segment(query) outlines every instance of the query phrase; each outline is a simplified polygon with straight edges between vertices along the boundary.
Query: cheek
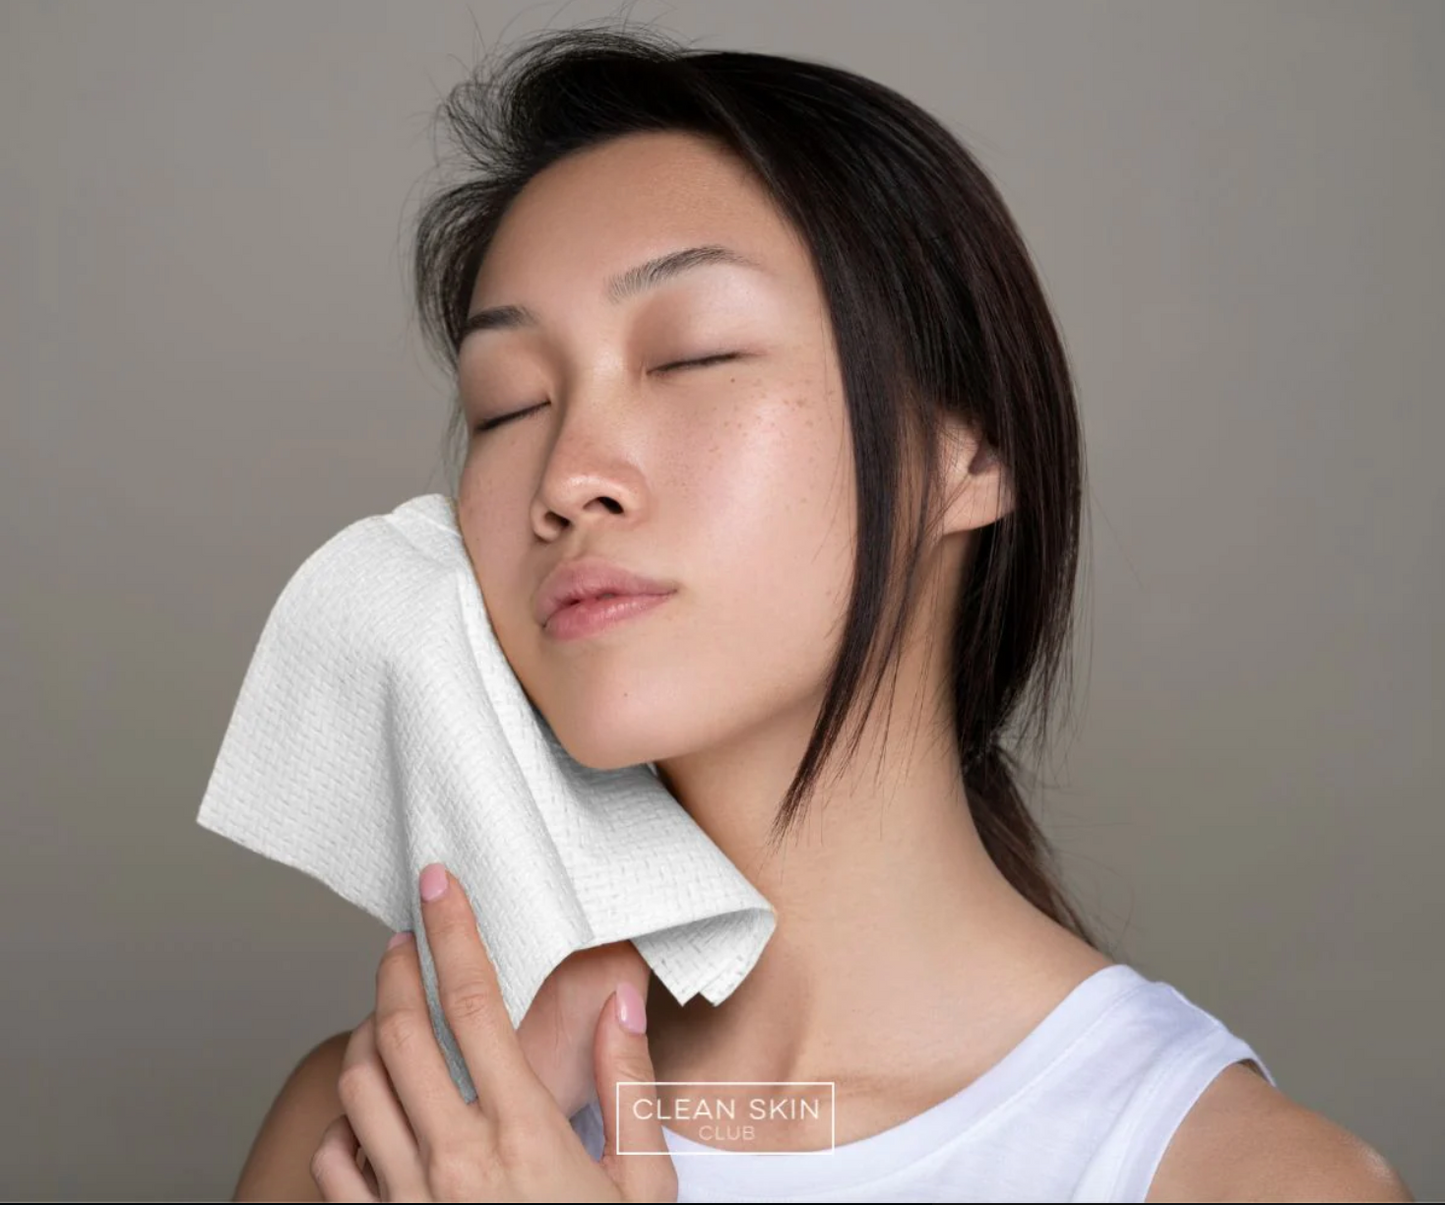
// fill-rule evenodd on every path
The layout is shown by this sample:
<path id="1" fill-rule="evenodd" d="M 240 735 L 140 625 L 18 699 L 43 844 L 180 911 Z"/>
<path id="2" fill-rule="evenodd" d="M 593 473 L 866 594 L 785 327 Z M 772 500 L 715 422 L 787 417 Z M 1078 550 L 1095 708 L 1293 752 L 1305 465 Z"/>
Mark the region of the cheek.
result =
<path id="1" fill-rule="evenodd" d="M 524 545 L 518 541 L 525 538 L 530 530 L 523 515 L 521 519 L 502 513 L 509 504 L 503 492 L 481 490 L 464 482 L 459 492 L 459 516 L 463 542 L 476 580 L 485 600 L 489 619 L 506 656 L 516 668 L 525 646 L 518 637 L 533 621 L 529 611 L 531 585 L 517 580 L 518 567 L 524 562 Z"/>
<path id="2" fill-rule="evenodd" d="M 838 425 L 805 393 L 802 400 L 787 399 L 753 409 L 746 418 L 733 419 L 719 430 L 709 456 L 693 455 L 684 488 L 689 529 L 695 533 L 687 563 L 706 572 L 709 610 L 717 602 L 719 622 L 733 637 L 723 644 L 735 650 L 739 639 L 775 646 L 803 639 L 816 643 L 845 605 L 852 570 L 854 515 L 853 471 L 848 443 Z"/>
<path id="3" fill-rule="evenodd" d="M 528 510 L 532 497 L 531 490 L 516 474 L 517 465 L 504 462 L 499 466 L 474 456 L 466 464 L 459 483 L 458 505 L 464 541 L 480 581 L 488 586 L 496 575 L 515 572 L 532 533 Z"/>

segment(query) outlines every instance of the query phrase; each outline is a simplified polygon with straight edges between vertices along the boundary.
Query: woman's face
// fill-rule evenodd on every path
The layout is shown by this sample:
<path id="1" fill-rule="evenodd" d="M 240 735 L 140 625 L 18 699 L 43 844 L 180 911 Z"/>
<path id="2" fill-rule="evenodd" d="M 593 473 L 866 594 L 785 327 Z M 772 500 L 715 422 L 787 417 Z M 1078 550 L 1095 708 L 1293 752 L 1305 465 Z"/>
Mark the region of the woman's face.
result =
<path id="1" fill-rule="evenodd" d="M 478 273 L 469 312 L 518 305 L 535 317 L 535 324 L 474 331 L 460 345 L 459 390 L 470 433 L 459 498 L 461 529 L 498 641 L 527 694 L 568 752 L 584 765 L 603 770 L 661 760 L 748 738 L 793 711 L 810 725 L 836 652 L 852 578 L 855 492 L 850 439 L 831 327 L 809 254 L 739 163 L 700 139 L 678 132 L 629 136 L 569 157 L 536 176 L 510 207 Z M 662 605 L 582 640 L 561 641 L 544 629 L 534 613 L 544 578 L 560 563 L 585 554 L 676 585 Z M 704 246 L 725 248 L 759 265 L 759 269 L 709 262 L 647 281 L 617 300 L 606 294 L 611 278 L 656 257 Z M 482 433 L 479 424 L 511 413 L 519 416 Z M 679 362 L 725 355 L 718 363 L 671 367 Z"/>

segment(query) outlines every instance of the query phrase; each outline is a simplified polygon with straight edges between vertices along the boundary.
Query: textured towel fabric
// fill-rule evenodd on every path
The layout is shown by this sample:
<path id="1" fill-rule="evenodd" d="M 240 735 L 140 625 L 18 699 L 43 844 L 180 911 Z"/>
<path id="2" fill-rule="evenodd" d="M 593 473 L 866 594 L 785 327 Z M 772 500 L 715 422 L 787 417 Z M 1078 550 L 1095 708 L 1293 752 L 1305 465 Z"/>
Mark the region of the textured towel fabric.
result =
<path id="1" fill-rule="evenodd" d="M 496 639 L 448 496 L 432 493 L 351 524 L 310 556 L 288 582 L 269 617 L 244 680 L 198 815 L 198 824 L 264 856 L 304 871 L 390 927 L 415 931 L 433 1027 L 463 1099 L 475 1100 L 475 1088 L 438 1002 L 434 967 L 421 918 L 417 878 L 426 863 L 444 861 L 471 899 L 514 1029 L 551 971 L 573 951 L 628 939 L 681 1004 L 700 992 L 715 1005 L 728 997 L 752 969 L 775 928 L 774 910 L 658 780 L 652 765 L 597 772 L 572 760 L 527 697 Z"/>

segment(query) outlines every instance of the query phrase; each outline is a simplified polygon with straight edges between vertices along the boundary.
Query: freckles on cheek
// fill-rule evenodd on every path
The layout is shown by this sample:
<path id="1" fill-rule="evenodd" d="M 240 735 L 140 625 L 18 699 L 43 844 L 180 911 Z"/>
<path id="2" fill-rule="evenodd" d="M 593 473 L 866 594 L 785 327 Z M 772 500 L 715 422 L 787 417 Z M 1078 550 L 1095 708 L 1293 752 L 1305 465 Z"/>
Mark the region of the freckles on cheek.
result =
<path id="1" fill-rule="evenodd" d="M 505 464 L 499 468 L 495 463 L 471 463 L 462 481 L 460 499 L 462 508 L 479 530 L 494 532 L 504 530 L 504 525 L 512 521 L 519 511 L 524 515 L 529 497 L 519 480 L 507 477 Z"/>
<path id="2" fill-rule="evenodd" d="M 459 499 L 459 517 L 465 545 L 479 578 L 488 566 L 494 567 L 500 556 L 505 556 L 506 541 L 516 538 L 513 530 L 518 522 L 511 515 L 506 497 L 497 491 L 473 487 L 463 489 Z"/>
<path id="3" fill-rule="evenodd" d="M 724 422 L 702 456 L 693 456 L 684 488 L 698 512 L 718 517 L 718 528 L 732 529 L 739 539 L 756 538 L 761 527 L 769 545 L 776 545 L 786 531 L 810 525 L 802 516 L 820 505 L 828 486 L 828 459 L 820 445 L 824 429 L 805 402 L 790 396 L 763 398 Z"/>

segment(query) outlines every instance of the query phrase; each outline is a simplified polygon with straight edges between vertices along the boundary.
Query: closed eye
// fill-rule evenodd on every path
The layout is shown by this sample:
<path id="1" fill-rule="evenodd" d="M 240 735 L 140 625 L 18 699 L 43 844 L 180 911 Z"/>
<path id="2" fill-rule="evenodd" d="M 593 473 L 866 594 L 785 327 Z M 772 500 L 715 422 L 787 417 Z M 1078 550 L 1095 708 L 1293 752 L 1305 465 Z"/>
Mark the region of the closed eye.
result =
<path id="1" fill-rule="evenodd" d="M 738 353 L 721 353 L 696 359 L 676 362 L 660 366 L 656 371 L 663 372 L 682 367 L 690 367 L 709 366 L 713 364 L 738 358 Z"/>
<path id="2" fill-rule="evenodd" d="M 740 353 L 721 353 L 695 359 L 674 362 L 660 366 L 653 371 L 666 372 L 685 367 L 702 367 L 737 359 Z M 531 407 L 489 420 L 478 425 L 474 430 L 478 433 L 488 431 L 514 419 L 522 417 L 545 406 L 544 402 Z"/>
<path id="3" fill-rule="evenodd" d="M 474 428 L 475 432 L 480 433 L 488 431 L 500 426 L 505 423 L 528 414 L 546 404 L 540 402 L 537 406 L 494 418 L 480 424 Z"/>

